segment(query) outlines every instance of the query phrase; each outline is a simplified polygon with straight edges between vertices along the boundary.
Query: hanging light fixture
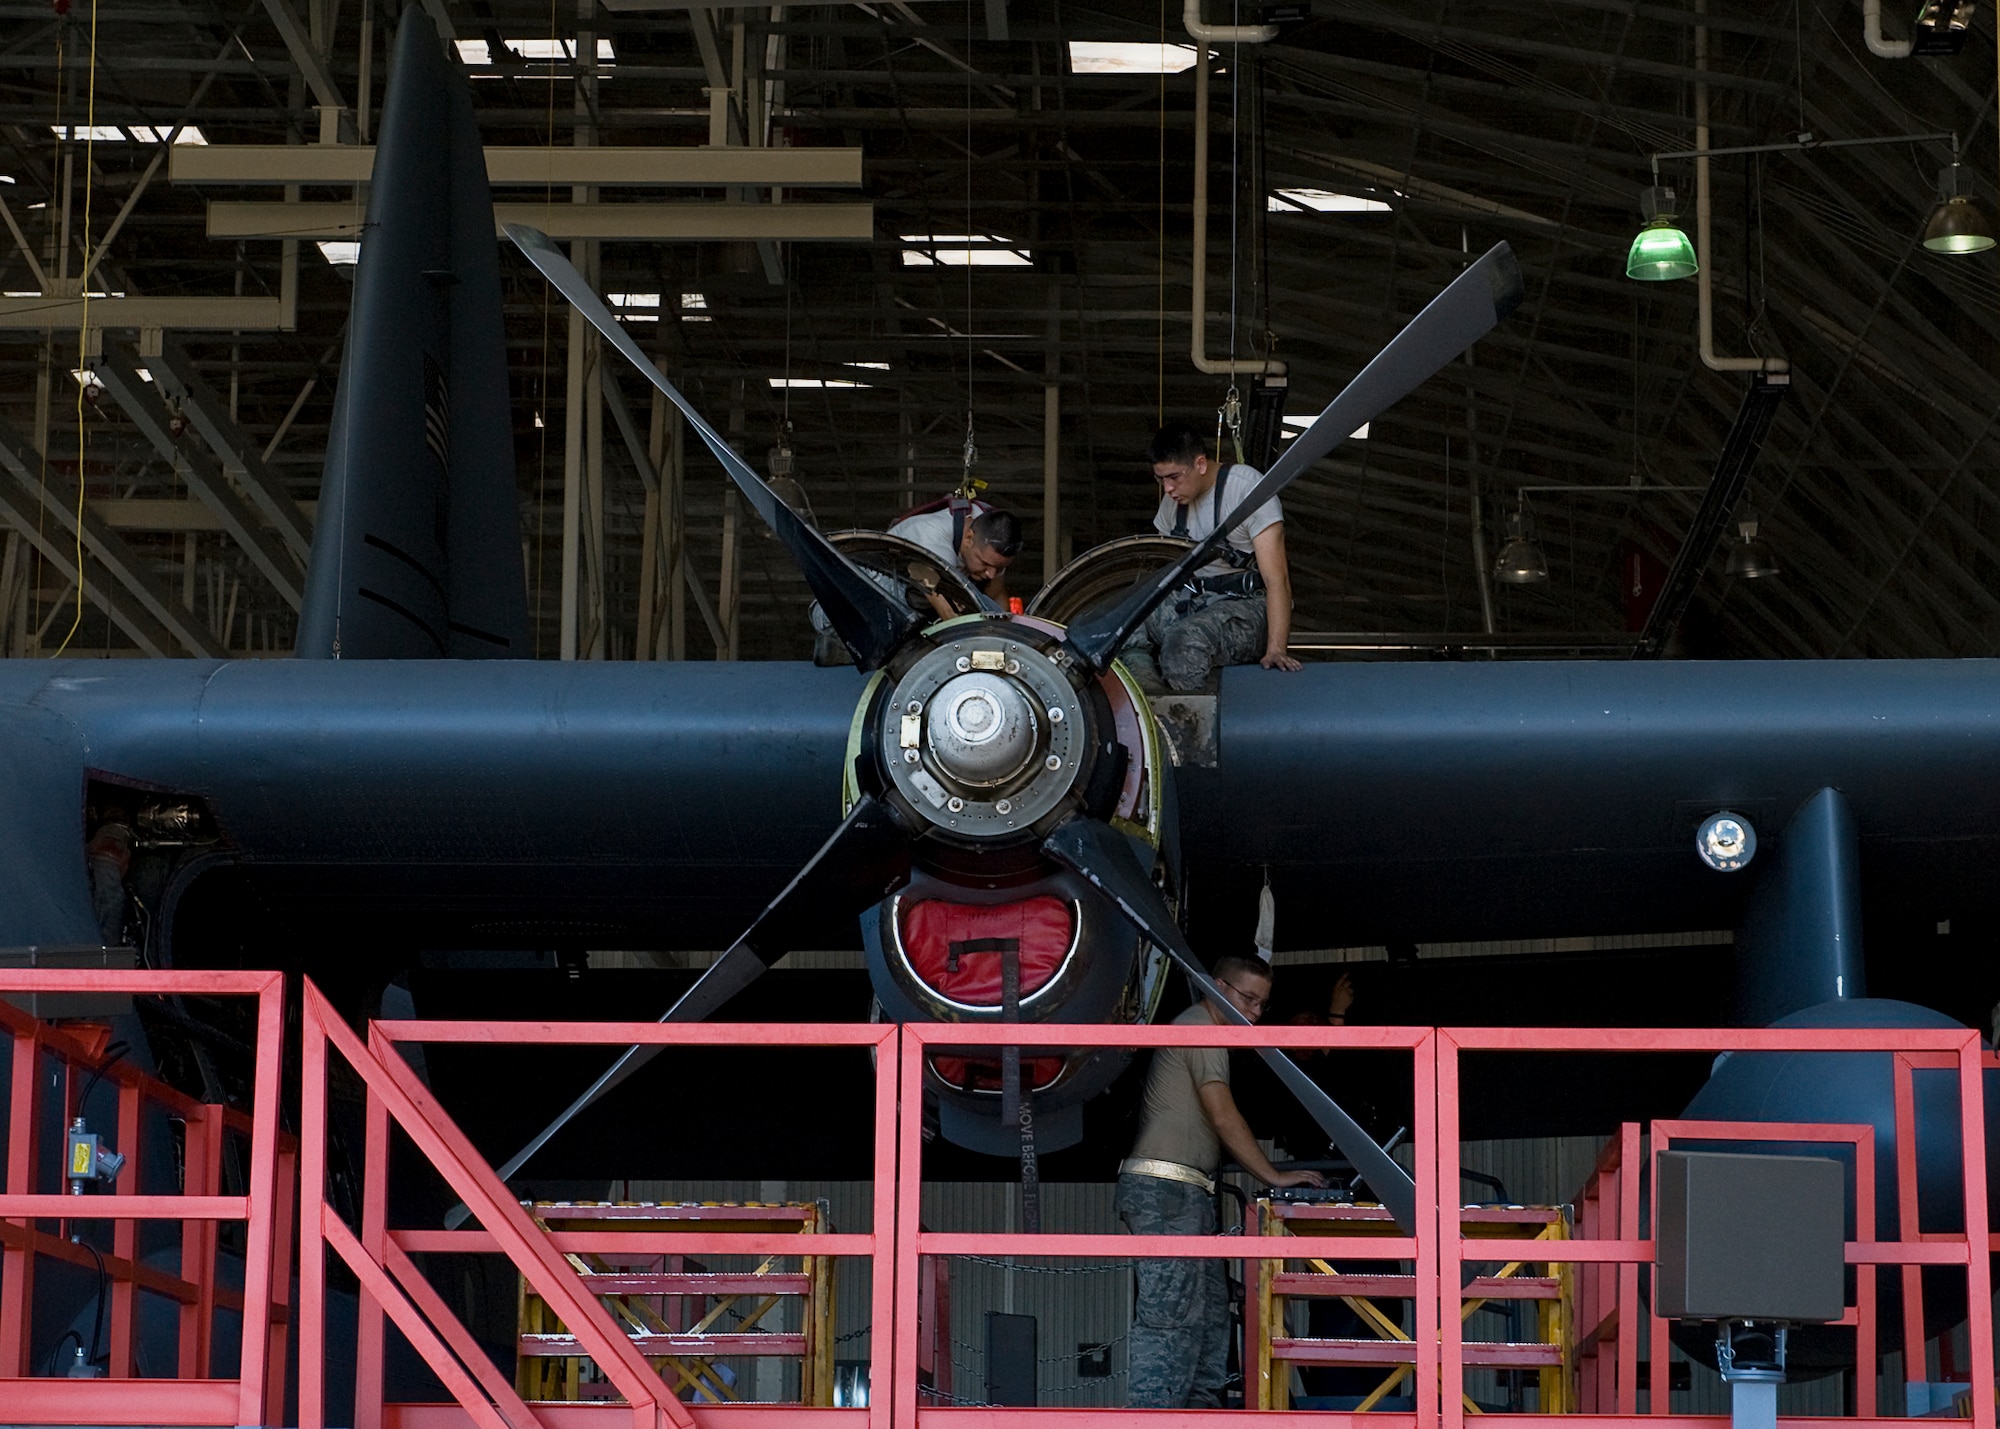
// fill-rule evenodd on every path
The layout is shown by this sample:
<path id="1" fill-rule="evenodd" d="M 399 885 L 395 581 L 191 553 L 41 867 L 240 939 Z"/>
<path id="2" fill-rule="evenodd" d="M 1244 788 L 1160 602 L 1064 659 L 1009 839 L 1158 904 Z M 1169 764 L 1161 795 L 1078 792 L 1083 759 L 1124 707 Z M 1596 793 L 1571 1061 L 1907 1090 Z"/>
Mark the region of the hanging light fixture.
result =
<path id="1" fill-rule="evenodd" d="M 1646 223 L 1635 238 L 1629 250 L 1626 268 L 1628 278 L 1641 281 L 1667 281 L 1694 276 L 1698 271 L 1698 263 L 1693 246 L 1685 232 L 1675 226 L 1676 204 L 1674 192 L 1670 187 L 1655 185 L 1642 193 L 1640 207 Z"/>
<path id="2" fill-rule="evenodd" d="M 1985 215 L 1961 189 L 1961 169 L 1954 156 L 1954 163 L 1939 171 L 1940 201 L 1933 210 L 1922 239 L 1923 247 L 1931 252 L 1952 255 L 1982 252 L 1995 247 L 1995 237 Z"/>
<path id="3" fill-rule="evenodd" d="M 781 502 L 810 525 L 818 526 L 806 490 L 794 474 L 795 458 L 790 441 L 791 425 L 788 420 L 783 422 L 776 445 L 768 451 L 769 485 Z M 760 534 L 775 541 L 775 532 L 767 527 Z"/>
<path id="4" fill-rule="evenodd" d="M 1732 543 L 1727 557 L 1726 572 L 1731 578 L 1758 579 L 1779 575 L 1781 571 L 1768 542 L 1759 535 L 1759 521 L 1754 511 L 1746 509 L 1738 523 L 1739 537 Z"/>
<path id="5" fill-rule="evenodd" d="M 1532 537 L 1531 527 L 1523 495 L 1515 510 L 1506 517 L 1506 537 L 1497 554 L 1494 569 L 1494 578 L 1503 583 L 1513 585 L 1541 584 L 1547 581 L 1549 576 L 1546 558 Z"/>

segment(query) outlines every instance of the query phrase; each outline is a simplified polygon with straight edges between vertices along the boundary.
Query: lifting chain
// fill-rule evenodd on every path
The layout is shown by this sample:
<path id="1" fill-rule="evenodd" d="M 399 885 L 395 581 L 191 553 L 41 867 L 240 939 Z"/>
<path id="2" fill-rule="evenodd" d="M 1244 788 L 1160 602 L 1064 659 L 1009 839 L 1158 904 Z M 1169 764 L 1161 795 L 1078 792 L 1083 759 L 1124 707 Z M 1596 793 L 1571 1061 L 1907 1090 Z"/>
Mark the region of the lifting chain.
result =
<path id="1" fill-rule="evenodd" d="M 1245 464 L 1245 458 L 1242 440 L 1242 404 L 1239 389 L 1232 383 L 1227 390 L 1223 403 L 1217 410 L 1217 422 L 1215 446 L 1219 460 L 1222 450 L 1222 436 L 1225 429 L 1230 433 L 1236 463 Z"/>
<path id="2" fill-rule="evenodd" d="M 962 480 L 952 496 L 968 501 L 976 500 L 983 491 L 987 489 L 988 482 L 972 475 L 978 459 L 973 411 L 968 407 L 962 458 Z"/>

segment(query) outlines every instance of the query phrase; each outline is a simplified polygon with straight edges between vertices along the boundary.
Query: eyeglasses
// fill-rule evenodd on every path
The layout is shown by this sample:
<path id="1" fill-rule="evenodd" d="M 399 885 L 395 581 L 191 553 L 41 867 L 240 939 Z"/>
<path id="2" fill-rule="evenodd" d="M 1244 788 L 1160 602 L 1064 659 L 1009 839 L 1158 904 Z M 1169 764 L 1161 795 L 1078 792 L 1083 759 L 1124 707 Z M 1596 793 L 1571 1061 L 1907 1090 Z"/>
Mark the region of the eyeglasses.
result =
<path id="1" fill-rule="evenodd" d="M 1218 984 L 1235 992 L 1251 1012 L 1261 1012 L 1268 1004 L 1268 997 L 1251 994 L 1232 982 L 1218 979 Z"/>

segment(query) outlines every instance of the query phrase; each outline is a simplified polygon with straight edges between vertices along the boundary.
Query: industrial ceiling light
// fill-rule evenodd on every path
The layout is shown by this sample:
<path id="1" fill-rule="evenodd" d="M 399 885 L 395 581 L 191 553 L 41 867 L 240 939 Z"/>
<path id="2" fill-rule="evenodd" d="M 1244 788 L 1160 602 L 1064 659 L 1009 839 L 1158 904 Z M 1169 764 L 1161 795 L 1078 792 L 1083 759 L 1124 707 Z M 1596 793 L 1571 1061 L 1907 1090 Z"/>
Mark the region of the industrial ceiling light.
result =
<path id="1" fill-rule="evenodd" d="M 1685 232 L 1675 226 L 1676 204 L 1674 192 L 1670 187 L 1654 185 L 1641 195 L 1641 211 L 1647 221 L 1630 246 L 1626 269 L 1628 278 L 1641 281 L 1668 281 L 1694 276 L 1699 269 L 1694 249 Z"/>
<path id="2" fill-rule="evenodd" d="M 1754 511 L 1746 511 L 1738 523 L 1739 537 L 1730 547 L 1726 568 L 1727 575 L 1744 579 L 1758 579 L 1779 575 L 1781 571 L 1768 542 L 1758 534 L 1759 522 Z"/>
<path id="3" fill-rule="evenodd" d="M 1940 201 L 1932 212 L 1922 240 L 1923 247 L 1930 252 L 1952 255 L 1982 252 L 1995 247 L 1995 236 L 1983 212 L 1961 190 L 1961 167 L 1955 160 L 1952 164 L 1939 171 Z"/>
<path id="4" fill-rule="evenodd" d="M 1504 584 L 1521 585 L 1545 583 L 1549 576 L 1546 558 L 1532 538 L 1530 523 L 1523 496 L 1515 511 L 1506 518 L 1506 537 L 1496 557 L 1494 571 L 1495 578 Z"/>
<path id="5" fill-rule="evenodd" d="M 1969 26 L 1974 6 L 1972 0 L 1924 0 L 1913 26 L 1911 53 L 1920 57 L 1943 57 L 1957 54 L 1962 48 L 1969 34 Z"/>

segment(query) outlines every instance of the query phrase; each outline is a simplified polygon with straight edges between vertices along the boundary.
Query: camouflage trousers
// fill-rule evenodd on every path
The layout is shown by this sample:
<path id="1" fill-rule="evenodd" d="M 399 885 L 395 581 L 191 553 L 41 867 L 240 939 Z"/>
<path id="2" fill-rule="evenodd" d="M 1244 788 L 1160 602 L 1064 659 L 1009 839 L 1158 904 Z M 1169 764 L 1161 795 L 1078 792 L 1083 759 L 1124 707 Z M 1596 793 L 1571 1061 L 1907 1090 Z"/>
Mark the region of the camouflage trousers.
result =
<path id="1" fill-rule="evenodd" d="M 1267 639 L 1267 602 L 1261 593 L 1254 596 L 1198 595 L 1184 605 L 1171 599 L 1155 609 L 1146 622 L 1122 647 L 1118 655 L 1146 693 L 1187 693 L 1204 691 L 1216 670 L 1225 665 L 1255 663 L 1262 658 Z"/>
<path id="2" fill-rule="evenodd" d="M 1227 1373 L 1228 1315 L 1224 1266 L 1221 1260 L 1142 1259 L 1135 1261 L 1137 1295 L 1128 1341 L 1128 1403 L 1135 1408 L 1219 1408 Z M 1212 1235 L 1216 1227 L 1214 1198 L 1196 1185 L 1127 1173 L 1117 1180 L 1115 1207 L 1129 1234 Z"/>

